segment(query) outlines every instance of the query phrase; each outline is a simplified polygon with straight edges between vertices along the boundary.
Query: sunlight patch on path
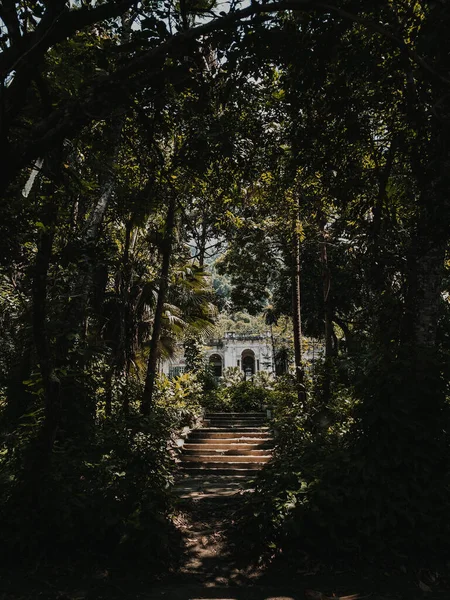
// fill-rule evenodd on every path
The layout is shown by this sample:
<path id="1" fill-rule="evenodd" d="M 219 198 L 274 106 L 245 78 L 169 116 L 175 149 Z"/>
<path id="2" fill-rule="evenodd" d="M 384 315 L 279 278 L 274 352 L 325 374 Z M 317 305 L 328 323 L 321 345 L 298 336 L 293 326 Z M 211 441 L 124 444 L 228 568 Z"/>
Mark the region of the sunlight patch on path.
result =
<path id="1" fill-rule="evenodd" d="M 304 598 L 304 594 L 287 594 L 278 592 L 272 587 L 255 586 L 234 588 L 226 587 L 199 587 L 188 585 L 179 585 L 181 586 L 167 587 L 149 596 L 145 596 L 145 600 L 299 600 Z"/>

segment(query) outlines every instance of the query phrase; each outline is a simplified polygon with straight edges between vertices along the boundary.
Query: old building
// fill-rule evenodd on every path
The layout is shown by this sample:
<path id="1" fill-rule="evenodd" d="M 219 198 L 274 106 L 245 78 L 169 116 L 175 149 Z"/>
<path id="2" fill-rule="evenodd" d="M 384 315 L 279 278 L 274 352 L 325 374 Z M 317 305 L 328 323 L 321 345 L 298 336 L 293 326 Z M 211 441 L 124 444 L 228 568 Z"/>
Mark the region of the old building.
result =
<path id="1" fill-rule="evenodd" d="M 216 377 L 221 377 L 224 370 L 230 367 L 238 367 L 243 373 L 246 379 L 261 371 L 273 372 L 272 352 L 269 335 L 251 335 L 237 334 L 233 332 L 228 332 L 220 339 L 209 340 L 203 349 L 205 357 Z M 161 366 L 164 373 L 170 377 L 176 376 L 184 372 L 185 362 L 182 350 L 171 359 L 164 361 Z"/>

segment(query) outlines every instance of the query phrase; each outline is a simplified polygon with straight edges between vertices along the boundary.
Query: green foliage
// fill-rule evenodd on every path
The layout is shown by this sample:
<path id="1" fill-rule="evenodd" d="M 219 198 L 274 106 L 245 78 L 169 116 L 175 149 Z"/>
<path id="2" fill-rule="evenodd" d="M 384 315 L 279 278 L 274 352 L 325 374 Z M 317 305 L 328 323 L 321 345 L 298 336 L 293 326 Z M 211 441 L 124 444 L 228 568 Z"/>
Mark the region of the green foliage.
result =
<path id="1" fill-rule="evenodd" d="M 203 365 L 203 359 L 201 349 L 201 345 L 200 341 L 196 338 L 192 336 L 187 336 L 184 341 L 185 370 L 195 372 L 201 369 Z"/>
<path id="2" fill-rule="evenodd" d="M 393 394 L 393 372 L 369 384 L 365 381 L 365 390 L 371 389 L 374 402 L 385 407 L 383 412 L 375 405 L 357 398 L 355 390 L 339 382 L 341 367 L 338 363 L 334 372 L 335 383 L 329 404 L 323 405 L 320 368 L 318 376 L 314 377 L 307 404 L 299 406 L 295 391 L 295 383 L 287 379 L 280 381 L 278 389 L 272 395 L 273 426 L 277 444 L 274 459 L 258 480 L 255 494 L 250 499 L 242 514 L 242 536 L 268 552 L 278 549 L 300 556 L 305 552 L 316 559 L 328 561 L 393 560 L 402 565 L 406 561 L 422 560 L 425 552 L 430 562 L 448 548 L 449 532 L 444 516 L 450 509 L 449 493 L 450 489 L 449 448 L 442 434 L 444 423 L 433 441 L 426 437 L 431 425 L 423 427 L 416 420 L 414 408 L 405 404 L 400 411 L 384 401 Z M 402 454 L 407 446 L 408 455 Z M 357 365 L 362 369 L 363 360 Z"/>
<path id="3" fill-rule="evenodd" d="M 227 332 L 232 332 L 243 335 L 265 334 L 267 331 L 267 326 L 261 313 L 255 316 L 245 311 L 239 311 L 235 312 L 227 311 L 223 311 L 219 316 L 215 328 L 215 334 L 217 337 L 221 337 Z"/>
<path id="4" fill-rule="evenodd" d="M 267 378 L 263 376 L 255 377 L 253 381 L 242 381 L 242 372 L 237 368 L 230 368 L 225 371 L 223 382 L 216 389 L 205 393 L 202 399 L 202 405 L 207 411 L 230 412 L 262 411 L 264 405 L 270 404 L 271 392 L 269 387 Z"/>
<path id="5" fill-rule="evenodd" d="M 221 385 L 227 387 L 231 387 L 236 385 L 242 382 L 244 378 L 243 370 L 238 367 L 228 367 L 224 369 L 222 378 Z"/>
<path id="6" fill-rule="evenodd" d="M 261 410 L 263 405 L 267 399 L 267 390 L 257 385 L 251 381 L 243 381 L 235 386 L 227 388 L 224 388 L 228 393 L 231 403 L 237 410 L 244 411 L 256 411 Z"/>
<path id="7" fill-rule="evenodd" d="M 171 442 L 183 427 L 193 425 L 202 413 L 200 402 L 203 386 L 194 373 L 186 373 L 172 380 L 161 375 L 158 379 L 156 403 L 151 415 L 144 419 L 137 414 L 141 385 L 132 378 L 126 383 L 130 414 L 126 417 L 121 410 L 121 398 L 125 381 L 116 381 L 112 415 L 106 417 L 103 403 L 99 402 L 95 425 L 85 430 L 83 439 L 72 439 L 69 434 L 59 435 L 48 463 L 44 466 L 40 439 L 44 423 L 44 411 L 42 407 L 42 383 L 38 375 L 25 382 L 33 396 L 28 412 L 22 416 L 18 428 L 3 436 L 0 458 L 0 483 L 2 490 L 0 518 L 6 548 L 5 560 L 15 560 L 19 554 L 26 563 L 44 559 L 56 562 L 61 554 L 73 561 L 93 560 L 100 564 L 118 564 L 125 559 L 149 569 L 166 568 L 175 558 L 171 544 L 177 544 L 170 516 L 172 509 L 171 487 L 173 483 L 175 465 L 170 449 Z M 85 389 L 102 397 L 105 392 L 101 389 L 104 365 L 99 358 L 85 385 Z"/>
<path id="8" fill-rule="evenodd" d="M 201 402 L 203 391 L 203 384 L 198 375 L 188 371 L 172 379 L 167 378 L 164 374 L 160 374 L 157 381 L 157 392 L 156 401 L 157 405 L 163 409 L 172 429 L 180 429 L 185 426 L 192 426 L 202 413 L 202 407 Z"/>
<path id="9" fill-rule="evenodd" d="M 327 420 L 321 418 L 319 407 L 310 393 L 307 405 L 299 404 L 294 379 L 288 376 L 278 382 L 271 396 L 271 408 L 273 416 L 272 426 L 276 435 L 276 448 L 274 458 L 259 478 L 255 493 L 244 509 L 242 523 L 247 528 L 243 535 L 253 540 L 260 549 L 291 548 L 291 544 L 299 543 L 300 536 L 306 533 L 305 523 L 310 523 L 310 518 L 314 518 L 320 508 L 312 503 L 312 490 L 321 480 L 328 464 L 338 464 L 342 454 L 342 436 L 351 412 L 349 408 L 355 403 L 351 397 L 334 399 L 334 408 L 328 412 Z M 324 542 L 323 536 L 311 539 L 308 535 L 299 546 L 299 550 L 318 551 Z M 321 512 L 320 518 L 324 518 Z"/>
<path id="10" fill-rule="evenodd" d="M 122 560 L 126 557 L 150 567 L 167 563 L 170 559 L 169 538 L 171 528 L 169 519 L 170 501 L 168 489 L 173 480 L 173 465 L 167 446 L 171 433 L 166 411 L 159 409 L 146 420 L 136 417 L 125 418 L 119 415 L 101 420 L 83 447 L 73 445 L 71 440 L 61 441 L 55 448 L 46 472 L 36 479 L 17 469 L 17 447 L 14 461 L 9 448 L 5 447 L 2 459 L 2 503 L 0 512 L 5 550 L 4 560 L 14 559 L 20 554 L 24 560 L 34 561 L 43 558 L 57 560 L 60 555 L 82 561 L 85 554 L 98 562 Z M 19 436 L 25 457 L 31 443 L 30 434 L 22 430 L 11 435 Z M 34 420 L 33 430 L 37 429 L 39 424 Z"/>

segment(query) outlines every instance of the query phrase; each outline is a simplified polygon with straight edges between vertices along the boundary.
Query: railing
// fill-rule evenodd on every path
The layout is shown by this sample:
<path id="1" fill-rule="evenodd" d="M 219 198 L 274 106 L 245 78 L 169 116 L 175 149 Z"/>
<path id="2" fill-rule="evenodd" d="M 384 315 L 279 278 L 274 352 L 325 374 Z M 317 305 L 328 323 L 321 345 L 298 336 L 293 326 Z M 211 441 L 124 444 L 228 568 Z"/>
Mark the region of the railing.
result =
<path id="1" fill-rule="evenodd" d="M 220 338 L 215 339 L 211 339 L 206 341 L 206 345 L 209 346 L 223 347 L 224 343 L 222 338 Z"/>
<path id="2" fill-rule="evenodd" d="M 213 338 L 207 341 L 207 345 L 212 346 L 223 346 L 224 342 L 236 340 L 237 341 L 260 341 L 267 340 L 270 334 L 240 334 L 232 332 L 226 332 L 222 338 Z"/>
<path id="3" fill-rule="evenodd" d="M 263 334 L 241 334 L 233 332 L 226 332 L 224 335 L 224 339 L 239 340 L 253 340 L 257 341 L 259 340 L 263 340 L 269 337 L 269 333 Z"/>

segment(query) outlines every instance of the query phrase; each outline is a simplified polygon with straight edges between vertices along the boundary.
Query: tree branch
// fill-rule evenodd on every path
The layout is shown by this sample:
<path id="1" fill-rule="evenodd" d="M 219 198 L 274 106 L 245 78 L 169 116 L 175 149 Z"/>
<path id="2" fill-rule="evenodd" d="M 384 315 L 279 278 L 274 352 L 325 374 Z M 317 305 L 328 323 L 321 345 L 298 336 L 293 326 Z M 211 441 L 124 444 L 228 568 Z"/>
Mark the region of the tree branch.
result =
<path id="1" fill-rule="evenodd" d="M 407 53 L 408 57 L 422 68 L 445 83 L 450 84 L 450 79 L 444 76 L 437 71 L 430 65 L 418 54 L 401 38 L 397 36 L 384 25 L 350 12 L 330 4 L 319 2 L 315 7 L 325 9 L 342 17 L 365 26 L 370 31 L 379 33 L 391 41 L 402 50 Z"/>
<path id="2" fill-rule="evenodd" d="M 0 77 L 5 78 L 11 72 L 20 68 L 25 60 L 35 64 L 51 46 L 62 41 L 79 30 L 109 18 L 113 18 L 122 14 L 135 4 L 137 0 L 123 0 L 118 2 L 108 2 L 95 8 L 84 7 L 80 9 L 68 10 L 63 7 L 56 12 L 51 8 L 46 11 L 35 31 L 22 36 L 19 43 L 13 44 L 0 54 Z"/>
<path id="3" fill-rule="evenodd" d="M 19 148 L 8 148 L 8 168 L 1 184 L 4 188 L 19 170 L 63 138 L 71 135 L 92 121 L 110 116 L 114 111 L 128 106 L 133 92 L 145 86 L 154 85 L 163 80 L 172 67 L 164 69 L 164 62 L 168 55 L 181 51 L 186 43 L 207 35 L 243 24 L 247 18 L 272 12 L 325 10 L 363 25 L 371 31 L 381 34 L 408 53 L 409 57 L 425 70 L 446 82 L 450 81 L 439 74 L 399 38 L 383 25 L 326 3 L 317 3 L 310 0 L 297 0 L 258 4 L 254 3 L 243 9 L 231 12 L 222 17 L 174 35 L 154 48 L 133 59 L 110 75 L 96 78 L 77 100 L 72 100 L 35 126 L 30 135 Z M 127 10 L 136 0 L 125 0 L 114 4 L 109 3 L 93 9 L 84 8 L 61 13 L 41 30 L 45 17 L 34 33 L 30 35 L 26 50 L 18 54 L 18 48 L 7 49 L 0 57 L 0 72 L 7 73 L 13 68 L 18 68 L 26 58 L 25 69 L 31 61 L 35 61 L 53 44 L 64 39 L 79 29 L 104 19 L 114 17 Z"/>

